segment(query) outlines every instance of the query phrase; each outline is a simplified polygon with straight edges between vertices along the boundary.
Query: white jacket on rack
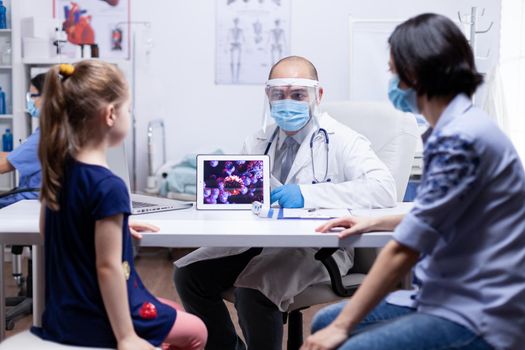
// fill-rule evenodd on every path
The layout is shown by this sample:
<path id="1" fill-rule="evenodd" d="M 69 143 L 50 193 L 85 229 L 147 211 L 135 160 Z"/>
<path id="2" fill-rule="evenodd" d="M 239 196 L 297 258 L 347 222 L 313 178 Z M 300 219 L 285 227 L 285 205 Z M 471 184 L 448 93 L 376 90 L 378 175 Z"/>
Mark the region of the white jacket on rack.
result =
<path id="1" fill-rule="evenodd" d="M 489 73 L 485 78 L 485 82 L 486 90 L 484 99 L 481 105 L 483 110 L 494 119 L 500 128 L 505 132 L 509 133 L 509 123 L 508 119 L 506 101 L 501 73 L 501 69 L 498 63 Z"/>

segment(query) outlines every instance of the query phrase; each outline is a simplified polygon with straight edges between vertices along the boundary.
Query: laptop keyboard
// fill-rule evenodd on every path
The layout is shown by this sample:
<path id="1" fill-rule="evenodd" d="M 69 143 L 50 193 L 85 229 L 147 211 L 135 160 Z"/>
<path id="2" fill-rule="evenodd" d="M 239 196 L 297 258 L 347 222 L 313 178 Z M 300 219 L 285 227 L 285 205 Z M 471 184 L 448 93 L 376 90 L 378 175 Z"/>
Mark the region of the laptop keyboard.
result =
<path id="1" fill-rule="evenodd" d="M 157 204 L 148 203 L 144 202 L 140 202 L 134 201 L 132 203 L 132 207 L 135 208 L 143 208 L 157 206 Z"/>

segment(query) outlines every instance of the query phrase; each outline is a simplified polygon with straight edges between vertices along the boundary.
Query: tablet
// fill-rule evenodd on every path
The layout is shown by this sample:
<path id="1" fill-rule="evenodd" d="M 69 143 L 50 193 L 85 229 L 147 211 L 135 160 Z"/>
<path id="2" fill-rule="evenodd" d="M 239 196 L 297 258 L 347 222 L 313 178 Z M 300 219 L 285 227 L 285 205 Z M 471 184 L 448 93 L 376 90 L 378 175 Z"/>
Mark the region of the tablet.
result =
<path id="1" fill-rule="evenodd" d="M 270 198 L 270 160 L 268 155 L 197 155 L 197 209 L 242 210 L 251 210 L 252 203 L 256 201 L 269 204 Z"/>

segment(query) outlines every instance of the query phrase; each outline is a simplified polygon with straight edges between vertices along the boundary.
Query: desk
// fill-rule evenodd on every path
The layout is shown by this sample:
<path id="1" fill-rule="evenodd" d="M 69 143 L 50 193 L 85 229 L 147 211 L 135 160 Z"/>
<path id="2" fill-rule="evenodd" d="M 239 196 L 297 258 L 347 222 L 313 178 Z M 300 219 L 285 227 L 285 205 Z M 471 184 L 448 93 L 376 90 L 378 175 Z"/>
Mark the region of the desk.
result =
<path id="1" fill-rule="evenodd" d="M 40 325 L 40 317 L 43 311 L 44 303 L 43 291 L 44 277 L 44 265 L 43 240 L 39 233 L 39 215 L 40 205 L 39 201 L 33 200 L 27 200 L 16 203 L 0 210 L 0 262 L 3 264 L 0 267 L 0 341 L 4 339 L 5 335 L 5 317 L 6 309 L 5 302 L 4 267 L 3 269 L 5 245 L 32 245 L 33 273 L 33 324 Z"/>
<path id="2" fill-rule="evenodd" d="M 159 227 L 161 231 L 154 233 L 144 233 L 140 246 L 171 247 L 197 247 L 204 246 L 227 247 L 354 247 L 383 247 L 391 238 L 391 232 L 375 232 L 339 240 L 336 233 L 318 234 L 313 230 L 326 220 L 278 220 L 258 218 L 248 211 L 200 211 L 189 209 L 134 216 L 132 220 L 149 222 Z M 44 304 L 44 272 L 42 240 L 39 233 L 38 221 L 40 202 L 34 201 L 22 201 L 0 210 L 0 258 L 3 263 L 4 245 L 9 244 L 18 244 L 33 245 L 33 324 L 39 326 Z M 376 216 L 406 213 L 411 207 L 411 203 L 399 203 L 397 207 L 388 209 L 360 210 L 353 210 L 354 215 Z M 0 269 L 0 341 L 4 338 L 5 322 L 4 281 L 3 269 Z"/>
<path id="3" fill-rule="evenodd" d="M 140 246 L 163 247 L 200 247 L 204 246 L 223 247 L 355 247 L 382 247 L 392 238 L 391 232 L 376 232 L 350 237 L 340 240 L 335 233 L 319 234 L 313 230 L 327 220 L 277 220 L 258 217 L 247 211 L 200 211 L 194 208 L 190 209 L 134 216 L 129 220 L 146 221 L 159 227 L 160 232 L 144 234 Z M 353 214 L 359 216 L 376 216 L 406 213 L 412 207 L 412 203 L 399 203 L 396 208 L 365 210 L 352 210 Z"/>

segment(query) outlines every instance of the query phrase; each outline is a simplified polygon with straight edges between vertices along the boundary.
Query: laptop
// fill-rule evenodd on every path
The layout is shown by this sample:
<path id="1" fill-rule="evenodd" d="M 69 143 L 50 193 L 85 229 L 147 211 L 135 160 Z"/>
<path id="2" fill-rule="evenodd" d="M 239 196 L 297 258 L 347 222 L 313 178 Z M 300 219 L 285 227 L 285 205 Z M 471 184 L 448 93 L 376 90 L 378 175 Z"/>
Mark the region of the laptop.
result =
<path id="1" fill-rule="evenodd" d="M 130 184 L 129 173 L 124 143 L 119 146 L 110 148 L 108 151 L 108 156 L 107 160 L 110 168 L 113 173 L 123 179 L 127 187 L 130 194 L 131 202 L 132 214 L 136 215 L 164 211 L 184 209 L 190 208 L 193 204 L 190 202 L 185 202 L 169 199 L 131 193 L 130 188 Z"/>

